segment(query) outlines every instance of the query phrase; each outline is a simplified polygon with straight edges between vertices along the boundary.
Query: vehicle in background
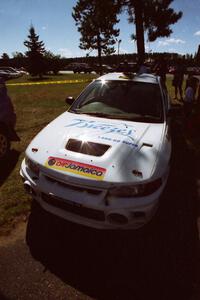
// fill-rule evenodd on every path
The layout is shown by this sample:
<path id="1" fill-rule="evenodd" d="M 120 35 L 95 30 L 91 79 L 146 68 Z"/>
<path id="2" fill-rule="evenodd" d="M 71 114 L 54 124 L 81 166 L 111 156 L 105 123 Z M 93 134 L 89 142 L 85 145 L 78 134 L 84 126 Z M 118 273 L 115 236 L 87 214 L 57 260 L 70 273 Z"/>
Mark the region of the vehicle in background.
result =
<path id="1" fill-rule="evenodd" d="M 95 64 L 93 67 L 93 70 L 98 74 L 102 73 L 102 74 L 114 72 L 114 68 L 111 67 L 111 66 L 104 64 L 103 63 L 101 67 L 99 64 Z"/>
<path id="2" fill-rule="evenodd" d="M 68 66 L 66 66 L 65 70 L 73 71 L 75 73 L 82 73 L 80 72 L 87 73 L 91 73 L 93 70 L 91 66 L 89 64 L 85 63 L 73 63 L 69 64 Z"/>
<path id="3" fill-rule="evenodd" d="M 10 72 L 4 70 L 0 70 L 0 78 L 4 79 L 5 81 L 11 79 L 12 79 L 12 77 L 10 73 Z"/>
<path id="4" fill-rule="evenodd" d="M 3 67 L 0 67 L 0 77 L 3 77 L 5 80 L 17 78 L 21 77 L 23 75 L 20 71 L 16 69 L 11 67 L 6 67 L 7 66 Z"/>
<path id="5" fill-rule="evenodd" d="M 29 74 L 24 67 L 22 67 L 16 70 L 21 73 L 22 77 L 24 75 L 29 75 Z"/>
<path id="6" fill-rule="evenodd" d="M 128 62 L 124 61 L 126 62 L 122 62 L 116 67 L 115 72 L 131 72 L 136 73 L 138 70 L 138 64 L 135 62 Z"/>
<path id="7" fill-rule="evenodd" d="M 175 66 L 169 66 L 168 71 L 169 74 L 174 74 L 175 72 Z"/>

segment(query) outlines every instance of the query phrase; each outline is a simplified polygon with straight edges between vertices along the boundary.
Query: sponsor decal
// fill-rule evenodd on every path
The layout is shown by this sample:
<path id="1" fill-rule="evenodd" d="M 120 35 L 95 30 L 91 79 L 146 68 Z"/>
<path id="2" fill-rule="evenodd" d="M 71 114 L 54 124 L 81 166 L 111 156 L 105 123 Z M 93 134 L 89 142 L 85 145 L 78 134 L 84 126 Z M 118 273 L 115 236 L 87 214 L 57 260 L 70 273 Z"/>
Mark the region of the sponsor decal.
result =
<path id="1" fill-rule="evenodd" d="M 74 161 L 63 159 L 55 157 L 49 157 L 45 164 L 46 167 L 49 168 L 64 171 L 69 172 L 87 177 L 99 180 L 103 180 L 104 177 L 106 172 L 106 169 L 96 166 L 82 163 Z"/>
<path id="2" fill-rule="evenodd" d="M 93 121 L 88 121 L 84 119 L 73 119 L 72 122 L 65 126 L 66 127 L 86 128 L 87 129 L 102 131 L 105 133 L 103 134 L 110 134 L 108 133 L 116 134 L 127 137 L 133 139 L 133 136 L 132 136 L 136 131 L 133 127 L 124 123 L 118 125 L 110 123 L 105 123 L 97 121 L 91 120 Z"/>
<path id="3" fill-rule="evenodd" d="M 129 146 L 133 148 L 137 148 L 138 146 L 137 144 L 130 142 L 129 142 L 125 140 L 115 139 L 107 137 L 102 136 L 98 136 L 98 138 L 103 140 L 112 142 L 117 143 L 121 143 Z"/>

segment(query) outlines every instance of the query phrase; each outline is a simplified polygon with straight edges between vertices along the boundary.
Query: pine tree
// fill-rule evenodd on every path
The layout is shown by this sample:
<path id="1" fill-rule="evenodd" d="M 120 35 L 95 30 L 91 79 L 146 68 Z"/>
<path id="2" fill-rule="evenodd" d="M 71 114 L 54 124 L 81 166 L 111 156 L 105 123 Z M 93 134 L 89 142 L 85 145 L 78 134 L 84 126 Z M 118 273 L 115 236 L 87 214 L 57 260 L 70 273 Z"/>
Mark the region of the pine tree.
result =
<path id="1" fill-rule="evenodd" d="M 129 18 L 129 23 L 135 23 L 136 29 L 136 35 L 133 35 L 133 38 L 137 41 L 138 55 L 140 64 L 144 61 L 145 52 L 144 39 L 144 32 L 146 30 L 149 42 L 155 41 L 159 37 L 168 37 L 173 32 L 169 25 L 176 23 L 182 16 L 182 12 L 175 13 L 173 9 L 169 7 L 173 0 L 119 0 L 123 6 L 128 8 Z"/>
<path id="2" fill-rule="evenodd" d="M 60 69 L 62 69 L 63 66 L 64 68 L 64 65 L 61 59 L 61 56 L 60 55 L 56 55 L 54 54 L 50 51 L 46 51 L 44 56 L 46 63 L 46 68 L 48 72 L 51 71 L 55 74 L 53 75 L 57 75 Z"/>
<path id="3" fill-rule="evenodd" d="M 28 51 L 26 53 L 29 62 L 28 64 L 28 68 L 27 68 L 29 72 L 32 76 L 37 76 L 38 74 L 41 78 L 45 71 L 45 61 L 44 57 L 45 51 L 44 43 L 41 41 L 39 41 L 39 37 L 40 36 L 36 35 L 34 27 L 31 24 L 29 31 L 28 40 L 26 40 L 25 39 L 24 44 L 28 49 Z"/>
<path id="4" fill-rule="evenodd" d="M 196 56 L 196 60 L 199 65 L 200 63 L 200 46 L 199 44 L 198 49 Z"/>
<path id="5" fill-rule="evenodd" d="M 101 58 L 102 54 L 113 53 L 115 52 L 113 45 L 116 43 L 116 38 L 119 34 L 119 29 L 115 29 L 114 25 L 120 21 L 117 19 L 117 15 L 119 12 L 118 0 L 78 0 L 76 5 L 73 9 L 72 15 L 75 21 L 79 31 L 81 35 L 80 42 L 80 48 L 86 50 L 96 49 L 98 52 L 98 60 L 101 67 L 102 62 Z"/>

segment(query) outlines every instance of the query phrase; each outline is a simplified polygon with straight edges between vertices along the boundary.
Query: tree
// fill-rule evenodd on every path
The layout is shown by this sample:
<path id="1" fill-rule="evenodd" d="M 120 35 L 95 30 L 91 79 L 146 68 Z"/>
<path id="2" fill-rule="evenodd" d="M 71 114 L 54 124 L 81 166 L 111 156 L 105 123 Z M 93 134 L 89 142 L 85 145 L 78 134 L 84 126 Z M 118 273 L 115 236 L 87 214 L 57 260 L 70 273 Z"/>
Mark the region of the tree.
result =
<path id="1" fill-rule="evenodd" d="M 133 39 L 137 40 L 138 57 L 139 63 L 143 63 L 145 55 L 144 36 L 144 32 L 146 30 L 149 42 L 155 41 L 159 37 L 169 37 L 172 32 L 173 32 L 169 25 L 176 23 L 182 16 L 182 12 L 175 13 L 173 9 L 169 7 L 173 0 L 124 0 L 120 1 L 123 7 L 127 7 L 129 15 L 129 23 L 135 23 L 136 29 L 136 35 L 133 35 Z"/>
<path id="2" fill-rule="evenodd" d="M 20 59 L 25 57 L 25 55 L 21 52 L 15 51 L 17 52 L 13 52 L 12 54 L 13 58 Z"/>
<path id="3" fill-rule="evenodd" d="M 52 71 L 55 75 L 58 74 L 59 70 L 61 70 L 63 66 L 64 68 L 64 63 L 62 62 L 61 57 L 60 55 L 56 55 L 54 54 L 50 51 L 46 51 L 44 55 L 45 58 L 46 68 L 47 71 Z"/>
<path id="4" fill-rule="evenodd" d="M 200 64 L 200 46 L 199 44 L 198 49 L 195 59 L 196 58 L 197 63 Z"/>
<path id="5" fill-rule="evenodd" d="M 36 35 L 34 27 L 31 24 L 29 31 L 28 40 L 26 40 L 25 39 L 24 44 L 28 49 L 28 51 L 26 53 L 29 62 L 28 64 L 28 68 L 27 68 L 29 72 L 32 76 L 37 76 L 38 74 L 41 78 L 45 71 L 46 71 L 45 66 L 45 61 L 44 57 L 45 51 L 44 43 L 41 41 L 39 41 L 39 37 L 40 36 Z"/>
<path id="6" fill-rule="evenodd" d="M 21 52 L 16 52 L 18 51 L 12 53 L 13 58 L 12 59 L 12 66 L 16 68 L 25 68 L 27 64 L 27 60 L 28 60 L 26 56 L 26 55 Z"/>
<path id="7" fill-rule="evenodd" d="M 10 58 L 8 54 L 7 53 L 3 53 L 1 57 L 1 59 L 5 61 L 6 62 L 7 60 L 8 62 Z"/>
<path id="8" fill-rule="evenodd" d="M 80 48 L 86 50 L 98 50 L 98 58 L 100 66 L 102 65 L 102 59 L 101 61 L 102 54 L 110 54 L 115 52 L 113 45 L 116 43 L 116 37 L 119 36 L 119 29 L 115 29 L 114 25 L 118 23 L 117 15 L 119 12 L 120 7 L 117 0 L 78 0 L 76 5 L 73 9 L 72 15 L 75 21 L 79 31 L 81 35 L 80 42 Z"/>

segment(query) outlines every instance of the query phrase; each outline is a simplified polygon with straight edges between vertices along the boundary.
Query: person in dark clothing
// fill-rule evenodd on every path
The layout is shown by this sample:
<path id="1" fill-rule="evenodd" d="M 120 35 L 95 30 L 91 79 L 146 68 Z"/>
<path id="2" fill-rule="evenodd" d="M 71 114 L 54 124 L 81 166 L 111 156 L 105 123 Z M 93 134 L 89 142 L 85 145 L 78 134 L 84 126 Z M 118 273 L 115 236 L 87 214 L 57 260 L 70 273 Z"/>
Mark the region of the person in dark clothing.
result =
<path id="1" fill-rule="evenodd" d="M 166 82 L 167 66 L 167 61 L 163 58 L 161 59 L 160 59 L 158 63 L 156 65 L 154 69 L 155 74 L 158 76 L 160 76 L 162 84 L 165 86 L 166 86 Z"/>
<path id="2" fill-rule="evenodd" d="M 6 125 L 14 128 L 16 121 L 16 116 L 12 102 L 10 98 L 7 94 L 7 90 L 4 79 L 1 76 L 0 79 L 0 121 L 6 124 Z"/>
<path id="3" fill-rule="evenodd" d="M 197 93 L 197 104 L 199 108 L 200 106 L 200 81 L 198 82 Z"/>
<path id="4" fill-rule="evenodd" d="M 175 99 L 178 99 L 178 93 L 179 91 L 180 100 L 183 101 L 183 92 L 182 87 L 184 78 L 185 68 L 181 60 L 179 59 L 177 62 L 175 69 L 174 75 L 172 83 L 173 87 L 174 85 L 175 91 Z"/>
<path id="5" fill-rule="evenodd" d="M 184 103 L 184 113 L 186 118 L 190 117 L 192 113 L 193 108 L 195 99 L 195 95 L 197 86 L 197 82 L 194 77 L 192 77 L 188 80 L 185 92 Z"/>
<path id="6" fill-rule="evenodd" d="M 190 134 L 192 136 L 199 136 L 200 126 L 200 86 L 199 81 L 197 82 L 198 79 L 196 78 L 194 79 L 197 79 L 196 82 L 195 88 L 197 89 L 197 93 L 196 104 L 194 107 L 193 114 L 190 114 L 190 117 L 186 119 L 186 127 L 188 134 Z M 189 87 L 189 82 L 188 85 Z"/>
<path id="7" fill-rule="evenodd" d="M 188 74 L 188 76 L 186 82 L 185 90 L 186 90 L 190 83 L 191 81 L 194 89 L 194 95 L 195 97 L 198 88 L 199 82 L 198 78 L 193 75 L 195 74 L 192 73 Z"/>

